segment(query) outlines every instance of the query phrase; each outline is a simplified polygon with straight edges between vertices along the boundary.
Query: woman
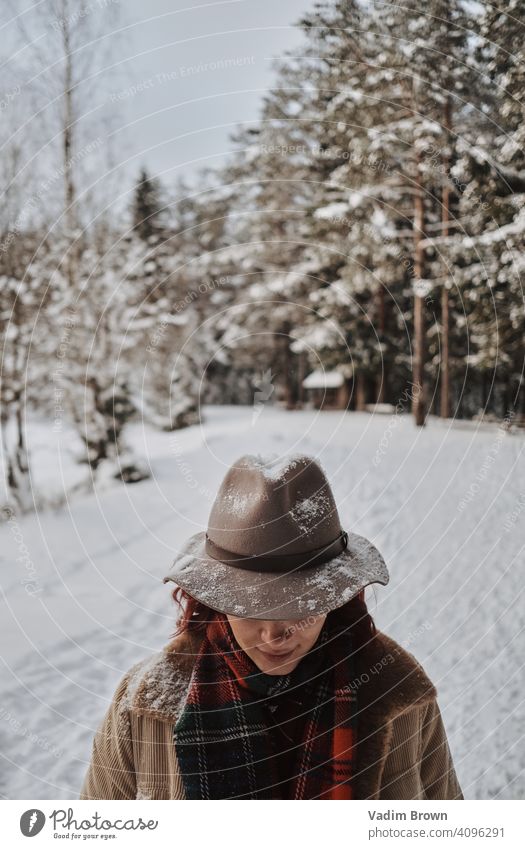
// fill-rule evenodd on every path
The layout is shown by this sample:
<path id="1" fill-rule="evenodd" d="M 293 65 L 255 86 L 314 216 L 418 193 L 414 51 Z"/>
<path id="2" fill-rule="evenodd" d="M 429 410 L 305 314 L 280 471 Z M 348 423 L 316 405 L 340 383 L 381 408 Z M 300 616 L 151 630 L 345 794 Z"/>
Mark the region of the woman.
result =
<path id="1" fill-rule="evenodd" d="M 382 556 L 368 540 L 342 529 L 331 489 L 319 463 L 301 454 L 281 461 L 246 454 L 229 469 L 213 505 L 207 531 L 192 535 L 165 580 L 175 582 L 174 599 L 183 607 L 177 633 L 166 649 L 134 666 L 122 680 L 95 737 L 92 755 L 80 799 L 462 799 L 433 686 L 417 661 L 389 637 L 377 632 L 364 602 L 364 588 L 371 583 L 387 584 L 389 577 Z"/>

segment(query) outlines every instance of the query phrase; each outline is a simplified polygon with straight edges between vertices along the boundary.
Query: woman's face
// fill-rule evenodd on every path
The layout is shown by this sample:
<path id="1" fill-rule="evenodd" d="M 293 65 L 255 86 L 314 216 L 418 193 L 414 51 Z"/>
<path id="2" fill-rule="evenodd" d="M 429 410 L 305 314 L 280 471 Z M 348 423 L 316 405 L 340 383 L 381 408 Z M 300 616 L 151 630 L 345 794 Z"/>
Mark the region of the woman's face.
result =
<path id="1" fill-rule="evenodd" d="M 235 638 L 240 646 L 262 672 L 272 675 L 282 675 L 289 674 L 314 645 L 326 618 L 326 614 L 318 616 L 310 616 L 305 619 L 295 620 L 264 620 L 239 618 L 231 615 L 227 617 Z"/>

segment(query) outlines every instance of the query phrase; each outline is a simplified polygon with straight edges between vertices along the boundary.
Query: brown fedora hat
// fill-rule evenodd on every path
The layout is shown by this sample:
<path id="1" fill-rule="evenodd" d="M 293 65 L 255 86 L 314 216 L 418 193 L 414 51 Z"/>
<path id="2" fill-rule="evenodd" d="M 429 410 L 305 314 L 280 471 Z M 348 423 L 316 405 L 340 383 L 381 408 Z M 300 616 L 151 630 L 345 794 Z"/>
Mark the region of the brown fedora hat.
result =
<path id="1" fill-rule="evenodd" d="M 207 531 L 192 535 L 177 556 L 164 582 L 173 581 L 191 595 L 214 610 L 244 618 L 271 619 L 297 619 L 326 613 L 341 606 L 372 582 L 387 585 L 389 577 L 383 557 L 370 541 L 342 528 L 332 491 L 322 468 L 313 457 L 297 454 L 283 458 L 245 455 L 234 463 L 225 476 L 211 510 Z"/>

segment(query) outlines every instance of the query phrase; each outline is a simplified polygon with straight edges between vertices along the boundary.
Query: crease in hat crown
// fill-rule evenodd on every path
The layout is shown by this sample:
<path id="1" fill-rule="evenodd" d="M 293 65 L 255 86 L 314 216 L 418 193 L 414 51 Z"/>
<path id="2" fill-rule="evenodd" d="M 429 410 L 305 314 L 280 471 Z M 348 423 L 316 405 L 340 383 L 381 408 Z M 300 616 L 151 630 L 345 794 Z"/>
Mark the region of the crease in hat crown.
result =
<path id="1" fill-rule="evenodd" d="M 237 460 L 226 473 L 210 512 L 207 535 L 213 545 L 240 557 L 263 556 L 285 556 L 317 550 L 334 542 L 342 531 L 336 504 L 325 473 L 316 459 L 299 453 L 280 457 L 276 455 L 246 454 Z"/>

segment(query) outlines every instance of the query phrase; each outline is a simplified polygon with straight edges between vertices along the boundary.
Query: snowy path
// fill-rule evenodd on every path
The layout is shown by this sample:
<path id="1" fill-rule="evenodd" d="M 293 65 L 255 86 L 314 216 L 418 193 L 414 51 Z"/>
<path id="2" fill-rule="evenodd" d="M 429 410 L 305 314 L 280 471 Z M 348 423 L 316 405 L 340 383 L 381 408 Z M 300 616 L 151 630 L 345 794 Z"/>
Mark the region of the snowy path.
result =
<path id="1" fill-rule="evenodd" d="M 417 656 L 436 684 L 459 776 L 467 798 L 523 798 L 525 794 L 525 681 L 524 524 L 525 515 L 524 438 L 495 429 L 452 428 L 435 421 L 419 432 L 409 419 L 359 414 L 288 412 L 266 408 L 254 423 L 251 408 L 206 408 L 206 425 L 169 435 L 133 426 L 127 440 L 150 461 L 153 479 L 134 486 L 119 485 L 72 500 L 66 507 L 0 526 L 2 700 L 0 706 L 1 797 L 8 798 L 76 798 L 86 768 L 93 732 L 121 675 L 133 662 L 166 644 L 174 625 L 170 588 L 160 582 L 184 537 L 205 527 L 213 496 L 227 466 L 243 453 L 304 451 L 318 456 L 330 477 L 344 526 L 370 537 L 383 552 L 392 574 L 389 587 L 370 593 L 369 602 L 378 624 Z M 37 470 L 40 446 L 46 444 L 45 469 L 72 481 L 76 470 L 57 441 L 54 460 L 49 446 L 55 442 L 39 422 L 28 438 Z"/>

